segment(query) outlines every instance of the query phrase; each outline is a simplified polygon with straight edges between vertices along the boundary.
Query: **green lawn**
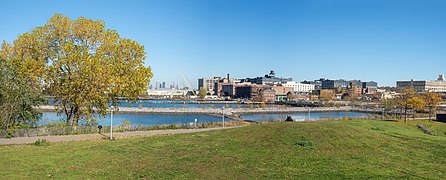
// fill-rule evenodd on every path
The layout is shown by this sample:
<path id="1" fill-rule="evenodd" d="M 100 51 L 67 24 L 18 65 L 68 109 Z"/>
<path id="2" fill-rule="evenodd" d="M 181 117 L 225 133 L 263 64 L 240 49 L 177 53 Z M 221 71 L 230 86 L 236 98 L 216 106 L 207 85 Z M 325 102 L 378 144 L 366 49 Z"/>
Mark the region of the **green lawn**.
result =
<path id="1" fill-rule="evenodd" d="M 133 179 L 137 178 L 152 179 L 265 179 L 361 179 L 369 178 L 386 179 L 400 178 L 405 179 L 421 178 L 440 179 L 446 178 L 446 124 L 434 122 L 420 121 L 406 123 L 387 121 L 323 121 L 303 123 L 272 123 L 201 133 L 122 139 L 114 141 L 103 140 L 80 142 L 52 143 L 48 146 L 23 145 L 11 146 L 0 146 L 0 179 L 39 179 L 47 177 L 54 178 L 89 179 Z M 425 134 L 414 125 L 421 122 L 440 136 L 432 136 Z"/>

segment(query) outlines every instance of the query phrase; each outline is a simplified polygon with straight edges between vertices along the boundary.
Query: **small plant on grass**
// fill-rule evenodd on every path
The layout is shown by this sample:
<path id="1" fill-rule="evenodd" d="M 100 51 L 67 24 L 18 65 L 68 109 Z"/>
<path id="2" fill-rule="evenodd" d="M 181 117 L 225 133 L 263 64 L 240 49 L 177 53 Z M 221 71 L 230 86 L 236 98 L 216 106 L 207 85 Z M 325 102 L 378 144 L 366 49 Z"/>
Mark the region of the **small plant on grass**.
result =
<path id="1" fill-rule="evenodd" d="M 39 146 L 48 146 L 49 144 L 49 142 L 45 139 L 39 139 L 35 141 L 34 144 L 34 145 Z"/>
<path id="2" fill-rule="evenodd" d="M 385 130 L 379 127 L 372 127 L 371 130 L 379 131 L 383 131 Z"/>
<path id="3" fill-rule="evenodd" d="M 302 137 L 296 142 L 296 146 L 302 147 L 306 148 L 313 149 L 313 147 L 315 144 L 313 141 L 304 137 Z"/>

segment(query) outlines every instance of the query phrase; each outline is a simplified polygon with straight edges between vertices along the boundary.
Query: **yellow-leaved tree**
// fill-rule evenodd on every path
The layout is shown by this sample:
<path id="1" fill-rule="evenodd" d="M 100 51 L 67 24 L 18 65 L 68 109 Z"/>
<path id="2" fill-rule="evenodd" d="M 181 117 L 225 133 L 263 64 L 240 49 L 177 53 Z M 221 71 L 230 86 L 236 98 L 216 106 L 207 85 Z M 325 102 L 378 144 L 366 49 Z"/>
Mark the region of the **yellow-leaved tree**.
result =
<path id="1" fill-rule="evenodd" d="M 67 124 L 77 126 L 80 119 L 92 120 L 95 113 L 105 116 L 110 103 L 116 105 L 119 97 L 134 99 L 145 92 L 152 76 L 151 67 L 145 67 L 144 62 L 146 54 L 143 46 L 133 40 L 120 37 L 115 30 L 106 29 L 104 21 L 88 19 L 83 17 L 73 20 L 60 14 L 55 14 L 46 24 L 21 35 L 15 40 L 13 44 L 3 43 L 1 57 L 7 60 L 18 70 L 18 74 L 29 78 L 36 87 L 40 87 L 43 91 L 55 98 L 58 110 L 65 115 Z"/>
<path id="2" fill-rule="evenodd" d="M 429 110 L 429 120 L 430 122 L 433 113 L 437 108 L 443 100 L 442 96 L 438 93 L 432 92 L 427 92 L 422 95 L 424 96 L 422 96 L 425 101 L 425 104 Z"/>

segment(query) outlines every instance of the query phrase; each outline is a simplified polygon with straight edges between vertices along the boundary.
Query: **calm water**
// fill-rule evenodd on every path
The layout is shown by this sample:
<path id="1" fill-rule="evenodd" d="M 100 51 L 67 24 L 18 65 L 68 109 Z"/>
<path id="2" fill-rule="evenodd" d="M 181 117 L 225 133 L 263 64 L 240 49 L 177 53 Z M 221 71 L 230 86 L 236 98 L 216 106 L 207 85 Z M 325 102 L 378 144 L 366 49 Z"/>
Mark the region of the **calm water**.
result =
<path id="1" fill-rule="evenodd" d="M 241 107 L 245 107 L 248 105 L 244 104 L 235 104 L 227 103 L 229 104 L 224 103 L 214 104 L 210 103 L 198 104 L 197 101 L 189 100 L 137 100 L 136 102 L 128 101 L 120 101 L 118 106 L 121 107 L 140 107 L 161 108 L 194 108 L 213 107 L 218 108 L 227 107 L 234 108 Z"/>
<path id="2" fill-rule="evenodd" d="M 306 113 L 302 113 L 282 114 L 253 114 L 243 115 L 240 117 L 247 120 L 256 121 L 282 121 L 286 119 L 288 115 L 292 117 L 294 121 L 304 121 L 309 119 L 312 120 L 318 120 L 322 118 L 331 118 L 352 117 L 361 117 L 370 115 L 372 116 L 376 114 L 361 113 L 359 112 L 315 112 L 310 114 Z"/>
<path id="3" fill-rule="evenodd" d="M 132 101 L 120 100 L 118 106 L 121 107 L 139 107 L 160 108 L 194 108 L 211 107 L 220 108 L 225 107 L 234 108 L 243 107 L 247 107 L 247 104 L 222 103 L 207 103 L 199 104 L 198 105 L 199 101 L 193 100 L 138 100 L 134 102 Z M 51 98 L 49 101 L 48 99 L 48 104 L 52 105 L 54 102 Z"/>
<path id="4" fill-rule="evenodd" d="M 213 122 L 221 122 L 223 118 L 219 117 L 200 114 L 176 115 L 151 114 L 113 114 L 113 126 L 122 125 L 125 120 L 131 121 L 131 125 L 157 125 L 180 124 L 188 124 L 196 119 L 198 124 L 202 123 Z M 43 117 L 38 123 L 38 125 L 46 125 L 51 122 L 63 119 L 63 116 L 57 116 L 57 112 L 43 112 Z M 97 121 L 99 125 L 103 125 L 107 126 L 110 125 L 110 115 L 107 115 L 105 118 L 97 117 Z M 229 119 L 225 118 L 225 121 L 229 121 Z M 80 124 L 84 124 L 86 122 L 80 122 Z"/>
<path id="5" fill-rule="evenodd" d="M 115 126 L 123 124 L 125 120 L 130 121 L 132 125 L 157 125 L 180 124 L 188 124 L 195 121 L 197 118 L 197 123 L 218 122 L 222 121 L 221 117 L 205 115 L 201 114 L 180 114 L 176 115 L 162 114 L 115 114 L 113 117 L 113 125 Z M 282 121 L 286 119 L 287 115 L 290 115 L 294 120 L 299 121 L 303 121 L 308 120 L 308 113 L 293 113 L 291 114 L 255 114 L 243 115 L 240 117 L 247 120 L 256 121 Z M 310 114 L 310 120 L 317 120 L 323 118 L 330 118 L 353 117 L 359 117 L 371 115 L 372 116 L 376 114 L 361 113 L 357 112 L 315 112 Z M 46 125 L 49 123 L 59 120 L 63 120 L 63 116 L 58 116 L 56 112 L 43 112 L 43 117 L 38 123 L 38 125 Z M 107 115 L 105 118 L 97 117 L 97 122 L 101 125 L 107 126 L 110 125 L 110 115 Z M 81 121 L 80 124 L 85 124 L 85 121 Z M 225 121 L 230 121 L 230 119 L 225 118 Z"/>

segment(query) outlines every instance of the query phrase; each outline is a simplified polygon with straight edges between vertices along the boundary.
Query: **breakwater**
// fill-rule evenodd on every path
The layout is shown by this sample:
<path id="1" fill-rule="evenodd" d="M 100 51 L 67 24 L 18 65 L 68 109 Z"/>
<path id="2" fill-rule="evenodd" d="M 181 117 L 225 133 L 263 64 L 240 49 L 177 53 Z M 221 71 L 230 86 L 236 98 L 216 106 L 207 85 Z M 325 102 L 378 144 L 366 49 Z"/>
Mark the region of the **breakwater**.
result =
<path id="1" fill-rule="evenodd" d="M 253 114 L 266 113 L 264 114 L 273 113 L 292 113 L 315 112 L 347 112 L 351 111 L 355 112 L 374 113 L 378 114 L 383 112 L 382 109 L 376 109 L 356 108 L 348 106 L 341 107 L 310 107 L 312 108 L 304 107 L 294 107 L 272 108 L 211 108 L 207 107 L 199 108 L 152 108 L 140 107 L 136 108 L 132 107 L 118 107 L 118 113 L 129 114 L 214 114 L 224 114 L 228 116 L 234 115 L 249 114 Z M 57 109 L 53 106 L 41 106 L 36 108 L 42 111 L 54 111 Z M 384 113 L 390 113 L 389 111 Z"/>

